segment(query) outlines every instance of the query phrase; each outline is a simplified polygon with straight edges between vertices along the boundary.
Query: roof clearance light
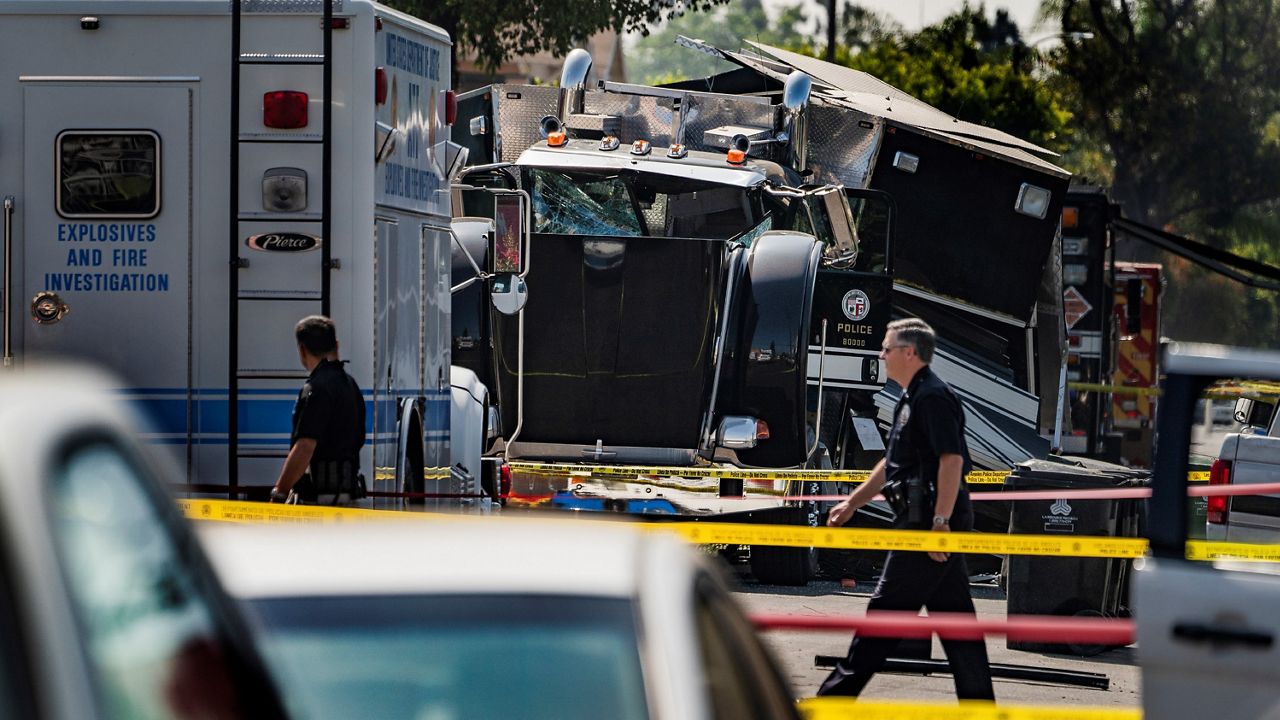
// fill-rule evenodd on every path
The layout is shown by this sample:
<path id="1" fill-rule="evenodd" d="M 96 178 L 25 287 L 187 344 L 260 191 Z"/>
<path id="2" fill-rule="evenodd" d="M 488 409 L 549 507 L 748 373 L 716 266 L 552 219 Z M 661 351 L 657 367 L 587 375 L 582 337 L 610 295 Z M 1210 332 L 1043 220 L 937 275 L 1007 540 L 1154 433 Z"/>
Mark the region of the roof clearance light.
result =
<path id="1" fill-rule="evenodd" d="M 386 103 L 388 92 L 388 83 L 386 71 L 384 67 L 378 67 L 375 71 L 375 104 L 380 106 Z"/>
<path id="2" fill-rule="evenodd" d="M 308 95 L 302 92 L 294 91 L 272 91 L 264 94 L 263 101 L 263 121 L 265 126 L 278 129 L 296 129 L 306 127 L 308 123 Z"/>
<path id="3" fill-rule="evenodd" d="M 637 140 L 633 142 L 630 152 L 633 155 L 641 156 L 648 155 L 651 151 L 651 145 L 649 141 L 645 140 Z"/>
<path id="4" fill-rule="evenodd" d="M 349 19 L 344 17 L 333 17 L 330 21 L 330 27 L 333 29 L 347 29 L 349 26 Z"/>
<path id="5" fill-rule="evenodd" d="M 600 140 L 599 150 L 604 151 L 612 151 L 617 149 L 620 145 L 620 141 L 618 137 L 613 135 L 606 135 Z"/>
<path id="6" fill-rule="evenodd" d="M 567 144 L 567 135 L 564 131 L 561 130 L 557 131 L 548 132 L 547 139 L 547 145 L 550 147 L 561 147 Z"/>
<path id="7" fill-rule="evenodd" d="M 669 158 L 680 159 L 687 157 L 688 151 L 686 147 L 682 144 L 673 144 L 669 149 L 667 155 Z"/>
<path id="8" fill-rule="evenodd" d="M 1022 214 L 1039 219 L 1044 219 L 1048 212 L 1051 196 L 1050 190 L 1026 183 L 1022 183 L 1020 187 L 1015 204 L 1015 211 Z"/>
<path id="9" fill-rule="evenodd" d="M 729 164 L 741 165 L 745 163 L 747 155 L 746 151 L 739 149 L 730 149 L 727 153 L 727 160 Z"/>

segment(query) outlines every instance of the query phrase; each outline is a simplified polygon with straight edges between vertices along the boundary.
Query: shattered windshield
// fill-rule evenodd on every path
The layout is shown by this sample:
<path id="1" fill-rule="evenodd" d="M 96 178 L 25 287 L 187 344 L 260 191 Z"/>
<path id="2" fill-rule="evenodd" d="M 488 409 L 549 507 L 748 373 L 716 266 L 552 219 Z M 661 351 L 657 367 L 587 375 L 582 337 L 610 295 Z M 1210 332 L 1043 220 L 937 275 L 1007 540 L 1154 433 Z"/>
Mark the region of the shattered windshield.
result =
<path id="1" fill-rule="evenodd" d="M 758 225 L 765 215 L 756 191 L 749 188 L 721 185 L 672 176 L 623 171 L 612 173 L 531 168 L 526 171 L 533 207 L 535 233 L 611 236 L 653 236 L 716 239 L 730 239 Z"/>

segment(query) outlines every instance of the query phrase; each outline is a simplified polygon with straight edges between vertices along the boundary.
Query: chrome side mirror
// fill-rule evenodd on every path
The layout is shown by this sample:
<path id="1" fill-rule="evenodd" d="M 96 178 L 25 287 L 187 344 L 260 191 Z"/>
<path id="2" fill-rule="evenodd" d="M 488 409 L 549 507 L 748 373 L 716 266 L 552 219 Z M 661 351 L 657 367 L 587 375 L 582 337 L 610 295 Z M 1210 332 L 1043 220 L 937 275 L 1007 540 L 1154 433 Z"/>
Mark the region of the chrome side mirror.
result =
<path id="1" fill-rule="evenodd" d="M 716 444 L 721 447 L 735 450 L 755 448 L 760 437 L 759 431 L 760 421 L 753 417 L 745 416 L 725 416 L 721 421 L 716 434 Z"/>
<path id="2" fill-rule="evenodd" d="M 806 111 L 812 88 L 812 79 L 806 74 L 798 70 L 792 72 L 785 81 L 783 99 L 785 118 L 785 130 L 788 140 L 790 163 L 796 171 L 803 172 L 807 166 L 807 115 Z"/>

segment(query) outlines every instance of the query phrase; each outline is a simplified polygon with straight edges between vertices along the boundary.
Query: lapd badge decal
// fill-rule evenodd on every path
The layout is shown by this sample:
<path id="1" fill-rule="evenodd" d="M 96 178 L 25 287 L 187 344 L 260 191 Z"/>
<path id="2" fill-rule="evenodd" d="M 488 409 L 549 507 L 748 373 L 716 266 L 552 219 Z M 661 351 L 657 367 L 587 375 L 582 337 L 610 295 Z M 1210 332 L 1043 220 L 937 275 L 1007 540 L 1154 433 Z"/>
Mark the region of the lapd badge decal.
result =
<path id="1" fill-rule="evenodd" d="M 842 309 L 846 317 L 853 322 L 858 322 L 866 318 L 870 311 L 871 307 L 871 303 L 869 298 L 866 293 L 858 289 L 854 289 L 847 292 L 842 299 Z"/>

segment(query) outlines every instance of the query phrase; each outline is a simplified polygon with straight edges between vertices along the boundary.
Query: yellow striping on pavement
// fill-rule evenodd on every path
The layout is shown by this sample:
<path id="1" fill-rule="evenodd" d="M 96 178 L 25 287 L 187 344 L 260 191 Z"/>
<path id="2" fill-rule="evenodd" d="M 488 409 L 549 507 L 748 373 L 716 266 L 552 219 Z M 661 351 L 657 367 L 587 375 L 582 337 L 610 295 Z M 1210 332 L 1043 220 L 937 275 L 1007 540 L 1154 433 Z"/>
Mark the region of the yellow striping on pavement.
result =
<path id="1" fill-rule="evenodd" d="M 654 522 L 634 525 L 650 532 L 672 532 L 695 544 L 763 545 L 861 550 L 939 551 L 945 552 L 1110 558 L 1128 559 L 1144 556 L 1148 541 L 1142 538 L 1054 535 L 1001 534 L 884 529 L 811 527 L 803 526 L 706 522 Z M 339 523 L 346 522 L 455 520 L 466 517 L 450 514 L 323 506 L 273 504 L 254 502 L 200 499 L 181 499 L 176 502 L 189 519 L 241 523 Z M 1195 560 L 1228 559 L 1254 561 L 1280 561 L 1280 546 L 1198 541 L 1187 542 L 1187 558 Z M 592 522 L 575 517 L 574 522 Z"/>
<path id="2" fill-rule="evenodd" d="M 1111 708 L 1080 706 L 1028 706 L 1000 704 L 983 701 L 961 701 L 957 703 L 918 703 L 858 700 L 853 698 L 823 697 L 802 699 L 798 704 L 804 720 L 844 720 L 851 717 L 860 720 L 1141 720 L 1143 714 L 1139 708 Z"/>

